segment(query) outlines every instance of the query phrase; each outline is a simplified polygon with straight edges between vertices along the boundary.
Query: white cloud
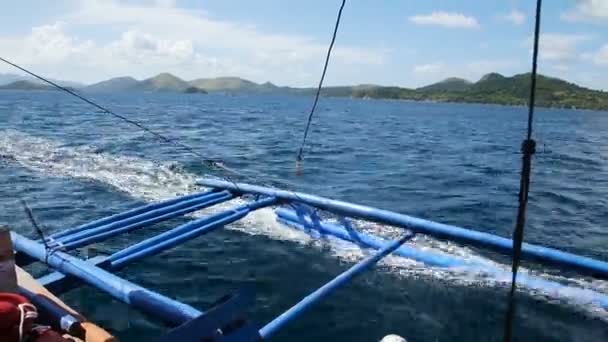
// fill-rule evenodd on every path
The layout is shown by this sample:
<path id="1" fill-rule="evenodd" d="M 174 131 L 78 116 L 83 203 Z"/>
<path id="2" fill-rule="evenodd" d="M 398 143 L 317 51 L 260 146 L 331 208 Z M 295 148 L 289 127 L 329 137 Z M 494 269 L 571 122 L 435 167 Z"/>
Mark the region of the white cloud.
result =
<path id="1" fill-rule="evenodd" d="M 547 33 L 545 34 L 541 34 L 539 44 L 539 58 L 546 61 L 559 63 L 562 64 L 572 62 L 580 58 L 579 45 L 584 42 L 592 39 L 591 36 L 583 34 L 563 34 Z M 531 46 L 532 44 L 532 39 L 531 37 L 526 40 L 526 45 Z"/>
<path id="2" fill-rule="evenodd" d="M 32 64 L 50 64 L 63 61 L 68 58 L 84 58 L 95 45 L 92 41 L 88 40 L 85 41 L 71 37 L 65 33 L 66 22 L 56 22 L 52 24 L 34 27 L 28 35 L 24 37 L 17 37 L 0 39 L 0 51 L 5 51 L 7 57 L 11 57 L 25 63 Z"/>
<path id="3" fill-rule="evenodd" d="M 278 83 L 296 85 L 309 85 L 315 82 L 319 75 L 308 71 L 320 69 L 327 47 L 327 41 L 317 41 L 307 36 L 270 33 L 264 32 L 254 26 L 232 22 L 212 19 L 202 10 L 188 10 L 177 8 L 174 1 L 160 0 L 140 0 L 139 5 L 120 3 L 115 0 L 83 0 L 77 9 L 62 18 L 62 22 L 36 27 L 26 36 L 0 36 L 0 51 L 7 51 L 6 56 L 43 70 L 66 70 L 61 77 L 90 82 L 104 78 L 129 74 L 139 78 L 148 77 L 161 71 L 168 71 L 186 79 L 217 76 L 236 75 L 259 81 L 271 80 Z M 339 36 L 332 54 L 332 64 L 328 76 L 331 82 L 332 73 L 356 76 L 352 68 L 376 67 L 384 63 L 386 51 L 382 49 L 371 49 L 341 44 Z M 95 39 L 79 38 L 82 32 L 95 32 Z M 96 39 L 102 35 L 105 40 Z"/>
<path id="4" fill-rule="evenodd" d="M 526 17 L 524 13 L 520 11 L 513 9 L 510 13 L 503 16 L 503 19 L 508 21 L 514 25 L 518 25 L 516 26 L 522 25 L 525 21 Z"/>
<path id="5" fill-rule="evenodd" d="M 471 16 L 467 16 L 463 14 L 459 13 L 445 12 L 434 12 L 427 15 L 416 15 L 409 18 L 410 21 L 418 25 L 431 25 L 447 27 L 452 28 L 479 28 L 480 26 L 476 18 Z"/>
<path id="6" fill-rule="evenodd" d="M 584 59 L 592 61 L 595 64 L 599 66 L 608 66 L 608 44 L 607 44 L 603 46 L 597 51 L 598 52 L 584 54 L 583 57 Z"/>
<path id="7" fill-rule="evenodd" d="M 165 7 L 175 7 L 176 3 L 176 0 L 155 0 L 155 2 L 158 6 Z"/>
<path id="8" fill-rule="evenodd" d="M 576 0 L 577 5 L 574 8 L 562 14 L 561 17 L 563 20 L 570 21 L 583 21 L 603 23 L 608 23 L 608 0 Z"/>
<path id="9" fill-rule="evenodd" d="M 441 73 L 443 72 L 445 68 L 445 64 L 442 62 L 435 62 L 437 63 L 433 63 L 418 65 L 414 66 L 413 71 L 414 73 L 419 74 L 424 74 L 431 75 Z"/>
<path id="10" fill-rule="evenodd" d="M 48 61 L 61 60 L 70 55 L 79 55 L 84 53 L 94 45 L 92 41 L 83 41 L 70 37 L 65 34 L 65 22 L 56 22 L 56 23 L 33 28 L 31 34 L 23 42 L 26 47 L 31 58 L 38 58 L 43 57 Z"/>
<path id="11" fill-rule="evenodd" d="M 169 40 L 159 39 L 134 29 L 123 32 L 120 40 L 114 42 L 107 46 L 108 51 L 116 57 L 132 60 L 133 62 L 144 63 L 151 59 L 164 58 L 177 62 L 193 58 L 194 53 L 193 40 Z"/>
<path id="12" fill-rule="evenodd" d="M 327 49 L 326 42 L 316 42 L 308 37 L 293 35 L 286 35 L 262 32 L 254 26 L 225 21 L 210 19 L 204 12 L 174 8 L 148 7 L 138 7 L 121 4 L 111 1 L 89 0 L 88 5 L 78 12 L 70 16 L 75 22 L 90 25 L 113 25 L 136 26 L 142 31 L 152 35 L 169 39 L 189 39 L 208 49 L 223 49 L 244 52 L 248 54 L 272 55 L 279 59 L 288 58 L 292 61 L 322 57 Z M 334 51 L 336 59 L 350 63 L 382 63 L 382 53 L 354 47 L 340 46 L 339 40 Z"/>

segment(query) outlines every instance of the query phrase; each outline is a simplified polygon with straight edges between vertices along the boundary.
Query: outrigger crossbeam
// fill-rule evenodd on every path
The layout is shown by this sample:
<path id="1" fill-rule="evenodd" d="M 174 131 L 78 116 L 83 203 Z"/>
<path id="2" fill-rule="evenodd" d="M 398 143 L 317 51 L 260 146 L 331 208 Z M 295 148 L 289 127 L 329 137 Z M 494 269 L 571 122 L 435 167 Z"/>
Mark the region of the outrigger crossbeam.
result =
<path id="1" fill-rule="evenodd" d="M 41 241 L 35 241 L 12 231 L 11 235 L 20 266 L 35 261 L 44 262 L 52 271 L 36 280 L 54 293 L 59 294 L 85 283 L 159 320 L 174 329 L 161 340 L 200 341 L 251 341 L 270 338 L 281 329 L 338 289 L 348 284 L 356 277 L 390 254 L 414 260 L 429 266 L 492 275 L 499 279 L 509 279 L 509 271 L 490 263 L 482 263 L 443 253 L 418 248 L 409 240 L 415 235 L 428 235 L 437 238 L 509 254 L 511 250 L 511 239 L 470 229 L 453 226 L 366 206 L 300 193 L 214 179 L 202 179 L 197 183 L 211 190 L 142 206 L 54 234 L 46 242 L 49 248 Z M 126 280 L 112 273 L 144 258 L 161 253 L 202 235 L 212 232 L 237 221 L 257 210 L 277 205 L 276 219 L 288 229 L 300 229 L 314 238 L 330 237 L 352 243 L 373 253 L 325 284 L 260 328 L 256 327 L 244 318 L 245 307 L 254 303 L 251 289 L 228 296 L 204 312 Z M 101 255 L 85 260 L 69 254 L 72 250 L 217 205 L 237 198 L 241 199 L 241 204 L 229 209 L 217 210 L 131 245 L 110 255 Z M 542 246 L 524 244 L 523 256 L 533 261 L 575 271 L 600 278 L 608 278 L 608 263 Z M 575 287 L 528 274 L 519 274 L 519 281 L 522 285 L 557 296 L 565 295 L 594 304 L 608 310 L 608 295 L 591 290 Z M 358 231 L 348 222 L 351 217 L 405 229 L 402 238 L 393 241 Z M 318 209 L 337 216 L 336 220 L 322 219 L 317 214 Z"/>

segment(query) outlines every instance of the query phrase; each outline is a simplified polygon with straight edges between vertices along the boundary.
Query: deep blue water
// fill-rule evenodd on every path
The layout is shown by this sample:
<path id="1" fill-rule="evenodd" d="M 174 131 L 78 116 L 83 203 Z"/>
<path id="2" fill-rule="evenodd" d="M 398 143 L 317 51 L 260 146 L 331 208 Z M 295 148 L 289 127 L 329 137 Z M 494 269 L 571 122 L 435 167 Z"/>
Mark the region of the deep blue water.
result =
<path id="1" fill-rule="evenodd" d="M 524 107 L 373 101 L 322 98 L 312 128 L 302 176 L 294 173 L 294 160 L 311 100 L 307 97 L 140 94 L 134 95 L 95 95 L 96 99 L 112 109 L 191 146 L 206 156 L 220 159 L 257 181 L 388 209 L 443 222 L 509 236 L 515 213 L 520 165 L 519 146 L 524 135 L 526 111 Z M 4 92 L 0 92 L 0 222 L 34 237 L 19 205 L 17 194 L 28 200 L 45 229 L 53 232 L 144 203 L 195 190 L 194 179 L 218 171 L 207 169 L 197 158 L 73 99 L 57 92 Z M 270 209 L 253 214 L 248 220 L 126 268 L 121 274 L 130 279 L 202 309 L 229 291 L 254 283 L 258 293 L 251 317 L 261 325 L 358 260 L 362 254 L 352 246 L 325 241 L 313 241 L 276 224 Z M 274 338 L 280 341 L 376 341 L 388 333 L 397 333 L 413 341 L 493 341 L 501 339 L 507 289 L 503 280 L 429 269 L 393 257 L 305 315 Z M 604 227 L 608 214 L 608 140 L 608 112 L 538 109 L 535 132 L 540 151 L 533 160 L 533 173 L 526 241 L 608 260 L 608 233 Z M 608 341 L 608 314 L 592 305 L 522 289 L 515 335 L 521 341 Z M 68 292 L 67 301 L 127 341 L 150 339 L 163 330 L 158 324 L 88 288 Z M 419 239 L 414 244 L 499 264 L 507 262 L 504 257 L 431 239 Z M 175 221 L 100 244 L 82 253 L 108 253 L 156 231 L 176 225 L 184 220 Z M 571 285 L 608 293 L 608 284 L 525 264 Z M 384 236 L 394 233 L 389 227 L 362 225 Z"/>

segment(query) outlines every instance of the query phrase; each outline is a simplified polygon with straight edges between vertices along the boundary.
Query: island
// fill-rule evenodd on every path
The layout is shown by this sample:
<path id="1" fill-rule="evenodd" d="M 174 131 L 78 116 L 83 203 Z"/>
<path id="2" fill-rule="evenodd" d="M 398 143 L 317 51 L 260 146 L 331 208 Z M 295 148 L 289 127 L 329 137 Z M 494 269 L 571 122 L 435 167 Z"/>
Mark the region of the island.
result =
<path id="1" fill-rule="evenodd" d="M 392 99 L 396 100 L 493 104 L 508 105 L 524 105 L 528 102 L 530 87 L 530 73 L 524 73 L 508 77 L 497 73 L 489 73 L 475 82 L 454 77 L 419 88 L 408 88 L 367 84 L 351 86 L 336 86 L 324 87 L 321 92 L 322 96 L 359 98 L 366 99 Z M 127 77 L 120 77 L 105 81 L 83 88 L 84 91 L 167 91 L 193 93 L 214 92 L 236 94 L 240 93 L 267 94 L 286 94 L 312 96 L 316 92 L 315 88 L 301 88 L 278 86 L 270 82 L 258 83 L 237 77 L 202 78 L 186 81 L 168 73 L 162 73 L 154 77 L 140 81 Z M 538 74 L 537 85 L 536 105 L 546 107 L 590 109 L 597 110 L 608 110 L 608 92 L 586 88 L 561 79 Z"/>
<path id="2" fill-rule="evenodd" d="M 182 91 L 183 93 L 192 94 L 207 94 L 209 93 L 205 90 L 200 88 L 194 87 L 189 87 Z"/>
<path id="3" fill-rule="evenodd" d="M 526 105 L 529 99 L 531 78 L 529 72 L 506 77 L 498 73 L 488 73 L 475 82 L 464 79 L 453 77 L 420 88 L 409 88 L 368 84 L 324 87 L 321 92 L 322 96 L 370 99 L 388 99 L 414 101 L 496 104 L 505 105 Z M 237 77 L 200 78 L 187 81 L 169 73 L 162 73 L 142 81 L 128 76 L 114 78 L 86 86 L 72 88 L 85 93 L 112 92 L 169 92 L 191 94 L 223 93 L 228 94 L 248 93 L 253 94 L 281 94 L 313 96 L 317 88 L 299 88 L 284 86 L 278 86 L 270 82 L 258 83 Z M 537 82 L 536 105 L 544 107 L 603 110 L 608 110 L 608 91 L 590 89 L 558 78 L 538 74 Z M 19 80 L 8 83 L 0 84 L 0 90 L 57 90 L 50 85 L 46 85 L 34 80 Z M 19 75 L 10 75 L 4 78 L 13 80 Z M 73 84 L 75 82 L 63 81 L 63 84 Z"/>
<path id="4" fill-rule="evenodd" d="M 352 96 L 358 98 L 394 99 L 420 101 L 499 104 L 504 105 L 526 105 L 529 100 L 531 78 L 529 73 L 522 74 L 506 77 L 497 73 L 491 73 L 484 76 L 477 82 L 471 82 L 462 79 L 452 78 L 427 86 L 415 89 L 392 87 L 370 87 L 363 89 L 353 89 Z M 608 110 L 608 92 L 597 90 L 588 89 L 560 79 L 542 75 L 538 75 L 536 93 L 536 105 L 544 107 L 565 108 L 574 108 L 601 110 Z"/>

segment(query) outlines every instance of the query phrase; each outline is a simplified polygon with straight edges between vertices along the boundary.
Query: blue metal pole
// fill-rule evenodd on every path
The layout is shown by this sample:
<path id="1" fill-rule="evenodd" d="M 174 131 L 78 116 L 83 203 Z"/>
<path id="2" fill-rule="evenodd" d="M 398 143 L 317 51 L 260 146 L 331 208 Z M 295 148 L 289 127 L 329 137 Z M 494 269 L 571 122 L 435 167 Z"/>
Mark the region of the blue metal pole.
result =
<path id="1" fill-rule="evenodd" d="M 238 220 L 247 214 L 243 210 L 207 223 L 201 226 L 190 226 L 190 230 L 184 231 L 180 234 L 148 246 L 144 248 L 135 248 L 128 254 L 123 255 L 119 258 L 114 259 L 114 255 L 110 257 L 111 262 L 110 267 L 113 269 L 119 269 L 129 264 L 149 256 L 157 254 L 189 240 L 205 234 Z"/>
<path id="2" fill-rule="evenodd" d="M 51 267 L 67 275 L 71 275 L 108 294 L 116 299 L 159 319 L 172 326 L 180 325 L 200 315 L 200 311 L 192 307 L 146 289 L 119 277 L 102 269 L 70 255 L 59 251 L 48 253 L 42 244 L 11 231 L 11 237 L 14 249 L 46 263 Z"/>
<path id="3" fill-rule="evenodd" d="M 249 193 L 276 197 L 283 200 L 304 203 L 325 210 L 349 216 L 357 217 L 376 222 L 400 227 L 439 238 L 445 239 L 480 247 L 491 249 L 508 254 L 512 254 L 512 240 L 491 234 L 440 223 L 376 208 L 325 198 L 308 194 L 281 190 L 241 183 L 236 184 L 222 180 L 212 179 L 197 180 L 197 184 L 214 188 L 230 190 L 238 194 Z M 608 278 L 608 263 L 606 262 L 561 251 L 555 249 L 524 243 L 522 249 L 522 257 L 528 259 L 543 263 L 556 265 L 590 274 L 597 277 Z"/>
<path id="4" fill-rule="evenodd" d="M 51 238 L 57 239 L 82 231 L 121 220 L 153 210 L 158 209 L 184 201 L 208 195 L 216 192 L 215 188 L 214 190 L 203 192 L 177 197 L 163 202 L 153 203 L 138 207 L 125 212 L 120 213 L 93 221 L 74 228 L 64 230 L 51 235 Z"/>
<path id="5" fill-rule="evenodd" d="M 375 236 L 360 232 L 356 232 L 356 238 L 353 237 L 353 233 L 338 225 L 327 222 L 321 221 L 315 224 L 308 216 L 302 217 L 298 216 L 296 212 L 283 208 L 276 209 L 276 212 L 278 221 L 289 226 L 306 232 L 310 234 L 310 230 L 319 231 L 320 235 L 327 234 L 356 244 L 364 248 L 382 249 L 389 241 Z M 445 255 L 426 253 L 414 248 L 406 246 L 402 246 L 394 251 L 393 254 L 418 261 L 423 262 L 427 265 L 446 268 L 453 267 L 460 267 L 471 263 L 464 260 L 458 259 Z"/>
<path id="6" fill-rule="evenodd" d="M 109 231 L 160 216 L 202 203 L 221 197 L 227 196 L 232 197 L 229 191 L 222 191 L 213 193 L 188 200 L 179 202 L 175 204 L 152 210 L 120 220 L 114 221 L 110 223 L 78 232 L 56 239 L 62 243 L 60 244 L 65 244 L 95 235 L 101 232 Z"/>
<path id="7" fill-rule="evenodd" d="M 244 217 L 252 211 L 275 204 L 277 202 L 276 198 L 270 197 L 242 205 L 236 208 L 192 221 L 150 238 L 135 244 L 110 256 L 111 268 L 115 269 L 123 267 L 125 264 L 130 263 L 150 255 L 156 254 L 173 247 L 185 241 L 209 232 L 240 219 Z"/>
<path id="8" fill-rule="evenodd" d="M 277 211 L 278 221 L 287 225 L 304 231 L 311 235 L 312 231 L 318 231 L 322 234 L 330 235 L 359 245 L 364 248 L 380 249 L 387 245 L 388 241 L 378 237 L 359 232 L 356 239 L 352 237 L 352 233 L 338 225 L 321 221 L 315 224 L 308 216 L 298 216 L 295 212 L 282 208 Z M 428 265 L 447 268 L 458 268 L 458 270 L 474 273 L 480 272 L 492 276 L 497 279 L 511 279 L 511 272 L 486 264 L 478 263 L 463 259 L 454 256 L 422 251 L 418 249 L 406 246 L 400 246 L 393 254 L 418 261 Z M 584 303 L 594 303 L 605 309 L 608 309 L 608 295 L 596 291 L 567 286 L 557 282 L 523 274 L 518 274 L 518 283 L 528 288 L 550 294 L 554 297 L 564 296 L 576 299 Z"/>
<path id="9" fill-rule="evenodd" d="M 132 224 L 124 223 L 128 225 L 118 224 L 123 220 L 109 226 L 103 226 L 79 233 L 88 233 L 83 235 L 78 239 L 60 243 L 63 250 L 69 250 L 83 246 L 92 243 L 104 240 L 108 238 L 138 229 L 150 225 L 177 217 L 232 199 L 234 197 L 229 193 L 224 194 L 218 193 L 221 195 L 205 199 L 203 202 L 199 201 L 194 205 L 158 216 L 153 216 L 150 218 L 142 217 L 140 221 L 132 221 Z"/>
<path id="10" fill-rule="evenodd" d="M 408 234 L 388 244 L 373 255 L 364 259 L 310 294 L 304 298 L 298 303 L 277 317 L 262 328 L 259 332 L 263 340 L 269 338 L 285 325 L 298 317 L 313 305 L 319 302 L 336 290 L 340 287 L 348 283 L 355 277 L 365 271 L 378 262 L 383 258 L 394 251 L 405 242 L 413 237 L 413 234 Z"/>

